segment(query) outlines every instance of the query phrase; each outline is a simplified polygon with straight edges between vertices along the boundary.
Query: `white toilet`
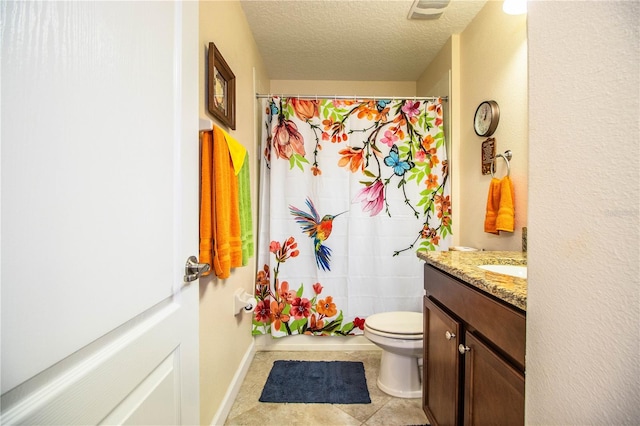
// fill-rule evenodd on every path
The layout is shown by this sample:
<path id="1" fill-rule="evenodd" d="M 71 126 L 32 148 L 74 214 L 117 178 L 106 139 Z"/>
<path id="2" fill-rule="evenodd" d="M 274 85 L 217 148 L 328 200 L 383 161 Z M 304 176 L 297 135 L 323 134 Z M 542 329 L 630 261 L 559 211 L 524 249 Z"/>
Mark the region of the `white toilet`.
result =
<path id="1" fill-rule="evenodd" d="M 366 318 L 364 329 L 364 336 L 383 350 L 377 384 L 380 389 L 390 395 L 403 398 L 421 398 L 421 381 L 419 363 L 423 355 L 423 314 L 415 312 L 403 312 L 399 311 L 374 314 Z"/>

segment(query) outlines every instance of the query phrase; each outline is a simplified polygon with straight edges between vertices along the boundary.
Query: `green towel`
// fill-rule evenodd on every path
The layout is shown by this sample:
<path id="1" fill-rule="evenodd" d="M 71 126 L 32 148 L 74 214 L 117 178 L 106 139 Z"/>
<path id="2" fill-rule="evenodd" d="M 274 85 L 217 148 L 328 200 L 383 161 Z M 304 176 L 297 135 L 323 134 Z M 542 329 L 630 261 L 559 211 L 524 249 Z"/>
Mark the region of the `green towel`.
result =
<path id="1" fill-rule="evenodd" d="M 251 204 L 250 181 L 250 171 L 248 153 L 244 159 L 243 164 L 238 175 L 239 210 L 241 232 L 242 252 L 242 265 L 245 266 L 248 264 L 248 260 L 254 255 L 254 250 L 252 226 L 252 213 Z"/>

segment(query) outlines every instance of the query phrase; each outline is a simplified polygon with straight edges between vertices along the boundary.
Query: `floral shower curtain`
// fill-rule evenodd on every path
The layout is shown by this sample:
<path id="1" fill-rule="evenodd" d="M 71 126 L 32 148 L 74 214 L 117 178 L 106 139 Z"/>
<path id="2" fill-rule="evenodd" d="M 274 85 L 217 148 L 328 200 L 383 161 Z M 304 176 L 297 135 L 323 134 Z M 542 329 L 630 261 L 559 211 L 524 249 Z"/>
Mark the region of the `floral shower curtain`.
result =
<path id="1" fill-rule="evenodd" d="M 256 284 L 257 305 L 253 322 L 253 334 L 270 334 L 274 337 L 299 334 L 318 335 L 341 335 L 360 334 L 367 316 L 379 312 L 402 310 L 422 312 L 422 264 L 415 251 L 446 250 L 450 244 L 451 226 L 451 201 L 442 117 L 442 101 L 402 100 L 321 100 L 273 97 L 263 100 L 263 114 L 258 265 Z"/>

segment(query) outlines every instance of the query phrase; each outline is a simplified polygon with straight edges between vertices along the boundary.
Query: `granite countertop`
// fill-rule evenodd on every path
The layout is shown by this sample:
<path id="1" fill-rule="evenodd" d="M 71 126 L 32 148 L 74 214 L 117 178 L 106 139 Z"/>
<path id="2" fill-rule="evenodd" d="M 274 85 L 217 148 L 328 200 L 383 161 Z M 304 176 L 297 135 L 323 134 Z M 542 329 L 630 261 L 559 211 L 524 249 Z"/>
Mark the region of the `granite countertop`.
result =
<path id="1" fill-rule="evenodd" d="M 508 251 L 479 251 L 475 252 L 455 251 L 432 251 L 428 252 L 419 252 L 418 257 L 430 265 L 490 294 L 526 312 L 527 279 L 491 272 L 477 267 L 480 265 L 491 264 L 514 265 L 527 265 L 526 252 Z"/>

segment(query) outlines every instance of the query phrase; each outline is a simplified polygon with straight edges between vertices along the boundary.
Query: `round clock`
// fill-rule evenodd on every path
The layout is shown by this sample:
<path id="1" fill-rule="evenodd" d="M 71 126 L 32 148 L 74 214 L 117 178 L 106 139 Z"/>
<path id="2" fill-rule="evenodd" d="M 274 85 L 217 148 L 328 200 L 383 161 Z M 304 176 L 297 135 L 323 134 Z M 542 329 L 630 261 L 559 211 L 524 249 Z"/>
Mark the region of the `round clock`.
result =
<path id="1" fill-rule="evenodd" d="M 497 102 L 491 100 L 482 102 L 478 107 L 475 113 L 474 120 L 474 129 L 477 135 L 482 136 L 489 136 L 493 134 L 497 127 L 500 114 Z"/>

